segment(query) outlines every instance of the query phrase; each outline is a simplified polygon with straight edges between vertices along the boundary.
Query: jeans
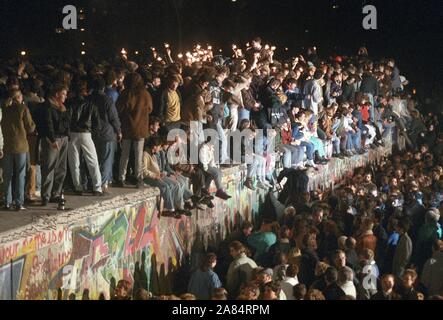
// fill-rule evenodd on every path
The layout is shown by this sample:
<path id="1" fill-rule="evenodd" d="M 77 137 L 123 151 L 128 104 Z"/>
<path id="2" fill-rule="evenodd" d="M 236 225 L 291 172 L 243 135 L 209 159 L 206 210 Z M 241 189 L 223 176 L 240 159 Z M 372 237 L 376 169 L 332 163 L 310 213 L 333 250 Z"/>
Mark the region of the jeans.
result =
<path id="1" fill-rule="evenodd" d="M 297 165 L 303 162 L 304 152 L 303 148 L 299 146 L 289 145 L 291 144 L 287 144 L 282 146 L 283 156 L 283 167 L 286 168 L 290 168 L 294 165 Z"/>
<path id="2" fill-rule="evenodd" d="M 144 139 L 138 140 L 122 140 L 122 151 L 119 166 L 119 177 L 120 181 L 125 181 L 129 159 L 129 156 L 131 145 L 132 144 L 134 148 L 135 158 L 135 166 L 134 168 L 136 177 L 138 181 L 142 181 L 142 164 L 144 144 Z"/>
<path id="3" fill-rule="evenodd" d="M 313 160 L 314 158 L 314 145 L 310 142 L 305 141 L 301 141 L 300 146 L 305 147 L 306 149 L 306 155 L 308 160 Z"/>
<path id="4" fill-rule="evenodd" d="M 214 180 L 217 190 L 223 190 L 223 187 L 221 181 L 221 172 L 218 168 L 214 167 L 208 167 L 208 169 L 206 171 L 207 175 L 206 173 L 205 188 L 208 190 L 210 186 L 212 180 Z"/>
<path id="5" fill-rule="evenodd" d="M 368 97 L 370 104 L 371 102 L 370 113 L 370 118 L 371 122 L 374 122 L 375 120 L 375 104 L 374 97 L 373 95 L 369 93 L 365 93 Z"/>
<path id="6" fill-rule="evenodd" d="M 101 173 L 102 181 L 102 186 L 107 185 L 112 182 L 113 178 L 113 167 L 115 154 L 117 145 L 115 141 L 104 141 L 96 140 L 95 143 Z"/>
<path id="7" fill-rule="evenodd" d="M 43 200 L 49 200 L 51 195 L 54 197 L 60 196 L 67 171 L 68 140 L 68 136 L 61 138 L 57 138 L 58 148 L 54 149 L 45 138 L 42 141 L 41 170 L 42 174 L 42 186 L 41 195 Z"/>
<path id="8" fill-rule="evenodd" d="M 354 133 L 350 136 L 352 136 L 352 140 L 355 150 L 360 150 L 362 146 L 361 145 L 361 132 L 360 130 L 356 130 L 358 131 Z"/>
<path id="9" fill-rule="evenodd" d="M 257 176 L 260 181 L 264 181 L 265 179 L 266 163 L 266 158 L 263 157 L 258 155 L 253 155 L 252 163 L 247 166 L 247 177 L 248 179 L 252 179 L 253 177 Z"/>
<path id="10" fill-rule="evenodd" d="M 156 187 L 160 189 L 160 194 L 164 201 L 164 205 L 165 209 L 169 211 L 173 211 L 175 208 L 174 203 L 175 205 L 175 195 L 178 193 L 179 189 L 178 185 L 171 184 L 163 180 L 164 179 L 158 180 L 148 177 L 147 177 L 146 179 L 145 177 L 145 182 L 149 185 L 153 187 Z"/>
<path id="11" fill-rule="evenodd" d="M 25 179 L 26 175 L 26 162 L 27 154 L 25 153 L 14 154 L 6 153 L 3 160 L 4 166 L 4 185 L 5 201 L 5 205 L 11 205 L 13 200 L 12 191 L 12 178 L 15 174 L 15 181 L 14 200 L 16 205 L 20 206 L 24 204 Z"/>
<path id="12" fill-rule="evenodd" d="M 102 192 L 102 180 L 96 149 L 92 139 L 91 133 L 82 133 L 72 132 L 70 135 L 71 139 L 69 142 L 68 153 L 69 151 L 69 165 L 74 186 L 76 191 L 81 191 L 83 190 L 80 173 L 80 151 L 81 151 L 86 163 L 90 175 L 92 179 L 93 190 L 97 192 Z"/>
<path id="13" fill-rule="evenodd" d="M 340 152 L 340 140 L 337 136 L 333 136 L 331 140 L 331 141 L 333 145 L 333 154 L 339 154 Z"/>

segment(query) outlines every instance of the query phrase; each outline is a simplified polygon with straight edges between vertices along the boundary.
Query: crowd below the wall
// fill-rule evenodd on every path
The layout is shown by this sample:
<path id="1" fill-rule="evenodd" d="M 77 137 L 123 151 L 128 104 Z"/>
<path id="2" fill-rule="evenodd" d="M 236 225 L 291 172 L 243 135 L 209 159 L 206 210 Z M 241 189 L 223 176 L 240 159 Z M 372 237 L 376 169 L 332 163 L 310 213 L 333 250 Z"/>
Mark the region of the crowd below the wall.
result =
<path id="1" fill-rule="evenodd" d="M 336 56 L 322 59 L 313 46 L 304 54 L 282 62 L 273 58 L 276 49 L 255 38 L 242 49 L 234 45 L 232 56 L 214 55 L 213 47 L 197 45 L 190 51 L 173 58 L 171 48 L 166 43 L 163 53 L 152 47 L 152 57 L 135 57 L 132 62 L 124 49 L 115 59 L 103 60 L 90 58 L 72 61 L 68 59 L 13 60 L 3 61 L 0 66 L 1 129 L 0 150 L 5 209 L 26 212 L 26 205 L 62 203 L 65 191 L 80 196 L 91 193 L 99 197 L 111 194 L 113 187 L 158 187 L 163 200 L 161 216 L 179 218 L 192 215 L 193 208 L 214 207 L 214 197 L 229 200 L 221 179 L 221 167 L 231 167 L 236 148 L 244 164 L 249 158 L 244 188 L 265 190 L 267 194 L 256 231 L 250 222 L 245 222 L 212 252 L 203 253 L 202 264 L 191 274 L 184 299 L 289 299 L 410 299 L 439 298 L 443 295 L 443 251 L 440 207 L 443 196 L 443 140 L 441 114 L 421 114 L 393 58 L 374 60 L 363 47 L 356 56 Z M 364 155 L 372 148 L 384 147 L 387 138 L 396 141 L 400 136 L 406 143 L 406 149 L 383 161 L 358 170 L 335 190 L 315 190 L 309 193 L 299 184 L 308 172 L 320 170 L 332 160 Z M 134 283 L 125 278 L 116 285 L 109 297 L 148 299 L 147 282 L 133 288 Z M 194 145 L 198 155 L 198 163 L 192 163 L 193 151 L 179 152 L 182 145 Z M 215 132 L 215 138 L 204 135 L 207 128 Z M 237 144 L 231 141 L 239 133 L 243 137 Z"/>

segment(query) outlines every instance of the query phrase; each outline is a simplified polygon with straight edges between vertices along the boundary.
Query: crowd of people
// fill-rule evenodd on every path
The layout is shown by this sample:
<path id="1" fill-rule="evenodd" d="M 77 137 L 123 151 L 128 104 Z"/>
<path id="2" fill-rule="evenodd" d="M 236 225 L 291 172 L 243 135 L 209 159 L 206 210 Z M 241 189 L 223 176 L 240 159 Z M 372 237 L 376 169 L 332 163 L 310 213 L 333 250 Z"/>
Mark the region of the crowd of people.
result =
<path id="1" fill-rule="evenodd" d="M 59 203 L 67 190 L 79 196 L 89 193 L 99 197 L 109 194 L 113 187 L 154 187 L 159 189 L 162 198 L 161 213 L 166 217 L 190 216 L 194 208 L 214 208 L 214 196 L 226 200 L 230 198 L 222 183 L 220 168 L 232 166 L 235 148 L 239 148 L 242 162 L 249 158 L 244 186 L 252 190 L 264 189 L 272 209 L 261 216 L 259 229 L 254 232 L 251 222 L 246 222 L 212 253 L 204 254 L 201 265 L 190 277 L 187 299 L 366 299 L 422 299 L 443 295 L 442 252 L 443 248 L 439 209 L 443 196 L 443 138 L 439 113 L 422 115 L 406 89 L 408 83 L 392 58 L 374 60 L 363 47 L 357 55 L 320 58 L 314 46 L 304 54 L 282 62 L 273 58 L 276 48 L 262 44 L 261 38 L 255 38 L 242 49 L 234 45 L 232 57 L 215 55 L 212 47 L 195 46 L 192 51 L 172 57 L 172 50 L 166 43 L 163 53 L 152 48 L 152 57 L 129 59 L 124 49 L 119 57 L 111 60 L 88 59 L 71 61 L 67 59 L 17 60 L 3 61 L 0 71 L 1 127 L 0 143 L 5 210 L 26 210 L 25 203 Z M 365 154 L 369 149 L 383 146 L 386 139 L 403 137 L 407 149 L 379 164 L 358 170 L 336 190 L 295 193 L 287 187 L 277 200 L 275 193 L 285 187 L 276 169 L 279 162 L 285 175 L 319 169 L 333 158 L 341 159 Z M 149 297 L 146 291 L 132 290 L 129 282 L 121 280 L 115 297 Z M 196 154 L 174 151 L 184 144 L 196 146 L 198 163 L 189 160 Z M 232 143 L 232 136 L 244 133 L 240 145 Z M 215 137 L 204 136 L 206 127 L 217 133 Z M 180 128 L 186 136 L 171 133 Z"/>

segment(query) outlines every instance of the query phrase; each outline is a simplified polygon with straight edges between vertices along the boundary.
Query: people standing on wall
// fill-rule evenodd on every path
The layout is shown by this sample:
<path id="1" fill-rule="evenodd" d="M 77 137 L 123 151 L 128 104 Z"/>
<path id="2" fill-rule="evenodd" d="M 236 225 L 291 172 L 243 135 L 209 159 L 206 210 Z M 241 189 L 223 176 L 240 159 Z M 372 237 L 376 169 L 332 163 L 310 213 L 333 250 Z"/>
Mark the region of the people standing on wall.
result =
<path id="1" fill-rule="evenodd" d="M 27 138 L 27 134 L 34 132 L 36 126 L 35 125 L 28 108 L 24 103 L 23 96 L 20 90 L 17 89 L 10 92 L 10 98 L 6 100 L 2 106 L 1 130 L 4 135 L 3 157 L 4 179 L 4 190 L 5 202 L 4 206 L 7 210 L 12 209 L 14 201 L 14 208 L 18 211 L 25 210 L 24 201 L 26 170 L 26 161 L 29 150 L 29 146 Z M 12 186 L 12 179 L 15 175 L 15 189 L 13 193 Z"/>
<path id="2" fill-rule="evenodd" d="M 42 195 L 42 205 L 47 206 L 50 201 L 58 203 L 63 187 L 63 185 L 67 172 L 68 141 L 70 132 L 70 115 L 64 103 L 67 97 L 68 91 L 64 84 L 55 84 L 49 94 L 49 98 L 45 103 L 45 107 L 41 121 L 40 127 L 41 145 Z"/>
<path id="3" fill-rule="evenodd" d="M 113 181 L 113 168 L 117 147 L 117 143 L 121 142 L 122 137 L 120 120 L 114 102 L 104 93 L 105 87 L 105 81 L 100 76 L 92 81 L 92 89 L 93 91 L 89 98 L 90 103 L 97 108 L 100 126 L 95 127 L 92 131 L 93 135 L 93 140 L 96 148 L 100 169 L 102 179 L 101 184 L 103 193 L 109 193 L 109 188 Z"/>
<path id="4" fill-rule="evenodd" d="M 146 89 L 142 77 L 137 73 L 131 73 L 124 80 L 125 88 L 118 99 L 116 105 L 121 124 L 122 137 L 121 154 L 119 168 L 118 186 L 124 187 L 127 173 L 127 168 L 129 160 L 131 147 L 133 148 L 135 161 L 134 171 L 134 175 L 136 179 L 138 188 L 144 187 L 142 170 L 143 154 L 143 149 L 145 140 L 148 136 L 149 122 L 149 116 L 152 111 L 152 99 L 149 93 Z"/>
<path id="5" fill-rule="evenodd" d="M 77 195 L 82 196 L 84 192 L 82 184 L 82 175 L 80 171 L 80 164 L 83 157 L 85 161 L 92 180 L 93 195 L 98 196 L 103 196 L 102 187 L 102 180 L 98 158 L 96 148 L 92 138 L 92 131 L 101 127 L 97 106 L 90 101 L 89 96 L 89 90 L 87 82 L 83 80 L 79 80 L 75 85 L 75 97 L 68 100 L 67 105 L 70 116 L 70 137 L 68 145 L 68 149 L 69 155 L 68 160 L 75 193 Z"/>

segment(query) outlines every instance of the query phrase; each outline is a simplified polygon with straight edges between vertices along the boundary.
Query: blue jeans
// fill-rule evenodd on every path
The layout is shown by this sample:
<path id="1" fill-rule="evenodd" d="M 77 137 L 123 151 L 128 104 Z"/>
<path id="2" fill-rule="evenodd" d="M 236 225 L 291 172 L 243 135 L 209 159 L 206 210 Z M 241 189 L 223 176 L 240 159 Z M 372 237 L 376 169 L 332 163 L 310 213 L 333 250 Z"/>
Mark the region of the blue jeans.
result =
<path id="1" fill-rule="evenodd" d="M 106 141 L 95 140 L 95 142 L 102 179 L 102 186 L 107 184 L 113 181 L 113 167 L 115 154 L 116 150 L 116 146 L 117 146 L 115 141 Z"/>
<path id="2" fill-rule="evenodd" d="M 374 97 L 373 95 L 369 93 L 365 93 L 368 97 L 371 104 L 370 111 L 370 118 L 371 122 L 374 122 L 375 120 L 375 102 Z"/>
<path id="3" fill-rule="evenodd" d="M 313 160 L 314 158 L 314 146 L 311 142 L 301 141 L 300 146 L 305 147 L 306 147 L 306 155 L 308 160 Z"/>
<path id="4" fill-rule="evenodd" d="M 360 150 L 362 148 L 361 141 L 361 132 L 359 129 L 356 133 L 352 134 L 352 139 L 354 146 L 355 150 Z"/>
<path id="5" fill-rule="evenodd" d="M 169 183 L 169 181 L 164 181 L 166 180 L 162 179 L 159 180 L 148 177 L 147 176 L 144 180 L 149 186 L 156 187 L 160 189 L 160 194 L 164 201 L 164 206 L 165 210 L 171 211 L 175 210 L 176 199 L 175 195 L 179 192 L 179 188 L 178 184 Z"/>
<path id="6" fill-rule="evenodd" d="M 304 152 L 303 148 L 299 146 L 289 145 L 283 145 L 282 147 L 284 155 L 283 156 L 283 167 L 285 168 L 289 168 L 293 165 L 299 164 L 303 162 Z"/>
<path id="7" fill-rule="evenodd" d="M 337 136 L 333 136 L 331 140 L 333 145 L 333 154 L 339 154 L 340 152 L 340 140 Z"/>
<path id="8" fill-rule="evenodd" d="M 13 174 L 15 177 L 15 185 L 14 200 L 16 205 L 19 206 L 24 204 L 24 198 L 26 170 L 26 162 L 27 158 L 26 153 L 14 154 L 10 154 L 6 153 L 4 157 L 4 185 L 5 201 L 5 205 L 12 205 L 12 180 Z"/>

